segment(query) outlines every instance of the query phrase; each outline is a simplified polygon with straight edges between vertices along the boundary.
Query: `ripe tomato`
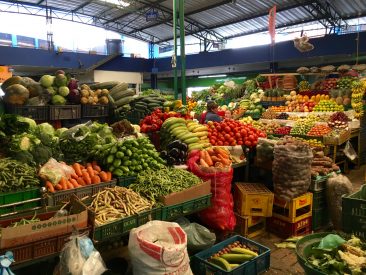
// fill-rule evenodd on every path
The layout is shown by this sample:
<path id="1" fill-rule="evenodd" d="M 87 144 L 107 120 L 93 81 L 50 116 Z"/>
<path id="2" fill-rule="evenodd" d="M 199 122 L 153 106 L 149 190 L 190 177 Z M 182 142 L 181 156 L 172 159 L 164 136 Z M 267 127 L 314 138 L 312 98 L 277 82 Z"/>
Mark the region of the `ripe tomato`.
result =
<path id="1" fill-rule="evenodd" d="M 245 146 L 250 147 L 251 146 L 251 142 L 248 140 L 245 141 Z"/>
<path id="2" fill-rule="evenodd" d="M 213 145 L 216 145 L 216 140 L 212 139 L 210 139 L 210 143 Z"/>
<path id="3" fill-rule="evenodd" d="M 255 138 L 253 134 L 252 134 L 248 136 L 248 140 L 252 142 L 253 140 L 254 142 Z"/>
<path id="4" fill-rule="evenodd" d="M 223 142 L 221 140 L 216 143 L 218 146 L 223 146 Z"/>
<path id="5" fill-rule="evenodd" d="M 236 143 L 239 145 L 243 145 L 243 144 L 242 140 L 240 140 Z"/>
<path id="6" fill-rule="evenodd" d="M 237 143 L 234 141 L 230 143 L 230 146 L 236 146 Z"/>
<path id="7" fill-rule="evenodd" d="M 241 134 L 237 132 L 235 135 L 235 137 L 237 140 L 241 138 Z"/>
<path id="8" fill-rule="evenodd" d="M 231 130 L 229 126 L 226 126 L 224 129 L 226 133 L 230 132 Z"/>
<path id="9" fill-rule="evenodd" d="M 225 146 L 229 146 L 230 145 L 229 142 L 225 141 L 223 145 Z"/>
<path id="10" fill-rule="evenodd" d="M 221 126 L 219 125 L 215 127 L 217 131 L 221 131 Z"/>
<path id="11" fill-rule="evenodd" d="M 225 140 L 229 140 L 231 136 L 229 135 L 231 134 L 225 134 L 224 136 Z"/>
<path id="12" fill-rule="evenodd" d="M 246 137 L 247 135 L 248 134 L 246 129 L 242 129 L 240 132 L 242 137 Z"/>

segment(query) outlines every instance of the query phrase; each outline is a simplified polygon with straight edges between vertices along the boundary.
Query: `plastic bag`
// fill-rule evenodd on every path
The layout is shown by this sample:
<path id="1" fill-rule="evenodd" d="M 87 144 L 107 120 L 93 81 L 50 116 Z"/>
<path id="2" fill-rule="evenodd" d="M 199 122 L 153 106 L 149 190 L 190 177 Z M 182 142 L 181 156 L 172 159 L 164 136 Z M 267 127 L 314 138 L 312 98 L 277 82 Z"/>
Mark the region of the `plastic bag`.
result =
<path id="1" fill-rule="evenodd" d="M 189 257 L 187 251 L 187 235 L 177 223 L 166 222 L 157 220 L 155 221 L 151 221 L 137 228 L 131 230 L 129 238 L 128 248 L 133 268 L 133 274 L 144 275 L 159 275 L 164 274 L 187 275 L 193 275 L 189 263 Z"/>
<path id="2" fill-rule="evenodd" d="M 181 218 L 176 221 L 180 225 L 187 235 L 187 246 L 189 251 L 200 251 L 206 249 L 210 247 L 215 243 L 216 239 L 216 235 L 208 230 L 207 228 L 199 224 L 195 223 L 190 223 L 188 219 L 184 218 Z"/>
<path id="3" fill-rule="evenodd" d="M 342 175 L 336 175 L 334 172 L 331 177 L 327 179 L 326 189 L 327 205 L 330 213 L 330 217 L 333 225 L 335 229 L 342 229 L 342 195 L 348 195 L 352 193 L 352 184 L 346 176 Z"/>
<path id="4" fill-rule="evenodd" d="M 58 184 L 62 177 L 64 177 L 68 180 L 75 172 L 73 168 L 69 166 L 64 163 L 57 162 L 55 159 L 52 158 L 40 168 L 39 172 L 39 176 L 46 181 L 49 181 L 55 185 Z"/>
<path id="5" fill-rule="evenodd" d="M 197 162 L 199 158 L 199 151 L 190 155 L 187 163 L 189 172 L 190 171 L 205 181 L 210 180 L 211 182 L 211 191 L 212 195 L 211 202 L 211 207 L 204 210 L 199 213 L 199 216 L 202 222 L 211 228 L 221 230 L 233 230 L 236 224 L 236 220 L 233 209 L 233 197 L 231 193 L 231 184 L 233 177 L 233 170 L 231 167 L 223 171 L 219 168 L 210 167 L 210 171 L 207 171 L 199 166 Z"/>
<path id="6" fill-rule="evenodd" d="M 107 270 L 99 252 L 95 249 L 91 240 L 85 234 L 79 235 L 75 234 L 70 237 L 70 241 L 66 243 L 60 255 L 60 262 L 58 268 L 58 274 L 63 275 L 101 275 Z"/>
<path id="7" fill-rule="evenodd" d="M 344 153 L 347 157 L 349 159 L 352 161 L 353 161 L 357 158 L 357 154 L 354 149 L 350 141 L 347 141 L 345 148 L 343 151 L 344 151 Z"/>

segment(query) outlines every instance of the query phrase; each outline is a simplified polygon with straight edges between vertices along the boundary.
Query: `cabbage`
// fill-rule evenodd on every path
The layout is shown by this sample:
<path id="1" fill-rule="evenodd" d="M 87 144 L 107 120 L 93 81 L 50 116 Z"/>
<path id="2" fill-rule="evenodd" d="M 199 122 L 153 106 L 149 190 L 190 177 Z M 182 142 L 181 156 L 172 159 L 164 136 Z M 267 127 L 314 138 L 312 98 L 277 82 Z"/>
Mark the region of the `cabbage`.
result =
<path id="1" fill-rule="evenodd" d="M 38 125 L 38 130 L 42 133 L 47 134 L 51 136 L 54 136 L 55 134 L 55 130 L 53 126 L 51 124 L 47 123 L 43 123 Z"/>
<path id="2" fill-rule="evenodd" d="M 43 75 L 40 80 L 41 81 L 39 81 L 42 86 L 46 88 L 48 88 L 52 86 L 54 81 L 55 77 L 50 75 Z"/>
<path id="3" fill-rule="evenodd" d="M 68 87 L 64 86 L 63 86 L 59 88 L 58 92 L 61 96 L 66 97 L 69 93 L 70 92 Z"/>
<path id="4" fill-rule="evenodd" d="M 58 138 L 59 137 L 63 134 L 62 133 L 68 130 L 67 128 L 60 128 L 56 130 L 55 134 Z"/>
<path id="5" fill-rule="evenodd" d="M 52 104 L 55 105 L 64 105 L 66 104 L 66 100 L 63 96 L 59 95 L 55 95 L 53 96 L 52 97 Z"/>
<path id="6" fill-rule="evenodd" d="M 32 132 L 36 129 L 37 125 L 35 121 L 33 119 L 25 117 L 19 116 L 18 119 L 18 121 L 23 122 L 25 122 L 29 124 L 29 131 Z"/>

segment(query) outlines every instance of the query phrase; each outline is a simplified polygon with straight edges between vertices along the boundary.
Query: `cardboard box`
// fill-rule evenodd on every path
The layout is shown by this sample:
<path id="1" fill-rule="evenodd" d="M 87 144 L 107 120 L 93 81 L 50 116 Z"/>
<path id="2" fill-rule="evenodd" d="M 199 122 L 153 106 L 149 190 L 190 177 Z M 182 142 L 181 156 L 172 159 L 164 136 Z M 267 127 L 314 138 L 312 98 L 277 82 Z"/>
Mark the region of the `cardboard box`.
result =
<path id="1" fill-rule="evenodd" d="M 87 226 L 88 218 L 88 214 L 87 210 L 78 200 L 74 198 L 65 209 L 69 211 L 70 215 L 59 217 L 54 217 L 57 211 L 49 211 L 41 213 L 37 211 L 36 215 L 41 221 L 30 224 L 22 225 L 15 227 L 8 227 L 13 223 L 21 220 L 22 219 L 32 219 L 36 212 L 28 212 L 27 214 L 19 215 L 15 217 L 0 220 L 1 233 L 0 246 L 1 249 L 26 244 L 37 241 L 70 233 L 75 229 L 85 229 Z"/>
<path id="2" fill-rule="evenodd" d="M 187 189 L 180 192 L 175 192 L 160 198 L 160 201 L 165 205 L 173 205 L 184 202 L 188 201 L 207 195 L 211 193 L 211 181 L 207 181 L 200 184 L 191 187 Z"/>

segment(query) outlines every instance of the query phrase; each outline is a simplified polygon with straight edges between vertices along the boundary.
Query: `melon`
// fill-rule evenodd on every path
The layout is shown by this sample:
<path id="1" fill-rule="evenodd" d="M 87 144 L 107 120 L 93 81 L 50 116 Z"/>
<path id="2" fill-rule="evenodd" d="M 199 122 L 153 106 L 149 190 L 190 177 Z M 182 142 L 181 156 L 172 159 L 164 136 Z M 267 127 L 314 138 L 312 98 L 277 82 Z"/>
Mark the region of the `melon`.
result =
<path id="1" fill-rule="evenodd" d="M 341 97 L 337 97 L 336 100 L 336 102 L 338 105 L 342 105 L 343 103 L 343 98 Z"/>
<path id="2" fill-rule="evenodd" d="M 347 97 L 346 96 L 343 100 L 343 105 L 350 105 L 351 103 L 351 99 Z"/>

